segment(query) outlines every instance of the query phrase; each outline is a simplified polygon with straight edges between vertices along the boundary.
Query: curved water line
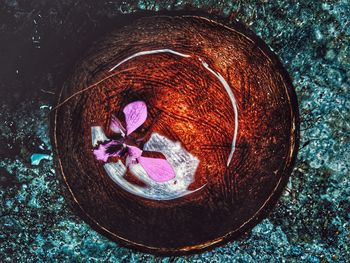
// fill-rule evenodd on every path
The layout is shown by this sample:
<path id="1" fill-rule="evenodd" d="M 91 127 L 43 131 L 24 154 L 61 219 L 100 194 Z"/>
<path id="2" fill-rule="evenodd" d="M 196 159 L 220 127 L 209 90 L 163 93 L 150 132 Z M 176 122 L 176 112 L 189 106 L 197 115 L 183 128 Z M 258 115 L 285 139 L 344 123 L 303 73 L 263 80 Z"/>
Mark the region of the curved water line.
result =
<path id="1" fill-rule="evenodd" d="M 231 146 L 231 151 L 228 158 L 227 163 L 228 167 L 232 159 L 234 151 L 235 151 L 237 135 L 238 131 L 238 111 L 237 102 L 233 93 L 232 90 L 227 82 L 222 76 L 221 74 L 212 70 L 206 62 L 203 62 L 201 58 L 199 58 L 199 59 L 204 67 L 214 75 L 221 83 L 224 87 L 231 101 L 235 117 L 235 126 L 234 133 Z"/>
<path id="2" fill-rule="evenodd" d="M 183 57 L 190 57 L 190 55 L 185 54 L 175 51 L 174 51 L 170 49 L 156 49 L 158 50 L 154 50 L 144 51 L 138 52 L 126 58 L 117 64 L 108 71 L 110 72 L 114 70 L 121 65 L 126 62 L 136 57 L 146 55 L 161 53 L 169 53 L 177 55 Z"/>

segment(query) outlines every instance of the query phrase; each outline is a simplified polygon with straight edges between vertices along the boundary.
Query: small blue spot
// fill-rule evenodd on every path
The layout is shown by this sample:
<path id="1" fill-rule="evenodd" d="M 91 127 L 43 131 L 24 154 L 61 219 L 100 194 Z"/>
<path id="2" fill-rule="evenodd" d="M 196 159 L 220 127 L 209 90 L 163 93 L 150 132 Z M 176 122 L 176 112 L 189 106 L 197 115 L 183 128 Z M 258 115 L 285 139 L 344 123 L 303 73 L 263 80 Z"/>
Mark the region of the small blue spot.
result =
<path id="1" fill-rule="evenodd" d="M 31 164 L 34 165 L 39 165 L 42 159 L 43 160 L 50 160 L 52 159 L 50 155 L 46 154 L 32 154 L 31 157 Z"/>

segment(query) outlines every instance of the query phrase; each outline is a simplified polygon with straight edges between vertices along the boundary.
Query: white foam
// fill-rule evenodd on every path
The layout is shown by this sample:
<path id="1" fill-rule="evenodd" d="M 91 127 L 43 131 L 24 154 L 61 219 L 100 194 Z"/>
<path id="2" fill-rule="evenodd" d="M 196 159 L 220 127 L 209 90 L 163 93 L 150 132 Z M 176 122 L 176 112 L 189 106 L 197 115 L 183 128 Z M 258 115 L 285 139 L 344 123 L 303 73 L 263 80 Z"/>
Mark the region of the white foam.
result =
<path id="1" fill-rule="evenodd" d="M 196 171 L 199 164 L 199 159 L 184 149 L 179 142 L 174 142 L 161 135 L 153 132 L 149 140 L 144 146 L 143 150 L 161 152 L 166 158 L 173 168 L 176 175 L 174 179 L 162 183 L 156 182 L 149 178 L 146 172 L 140 164 L 136 164 L 129 167 L 131 173 L 133 173 L 137 178 L 145 183 L 147 187 L 142 187 L 131 183 L 125 180 L 124 176 L 127 170 L 126 166 L 121 161 L 106 163 L 104 166 L 106 173 L 110 176 L 113 181 L 126 191 L 144 198 L 155 200 L 169 200 L 185 196 L 203 188 L 204 186 L 191 192 L 186 188 L 193 182 Z"/>
<path id="2" fill-rule="evenodd" d="M 101 142 L 108 141 L 108 139 L 105 134 L 102 128 L 103 127 L 97 126 L 93 126 L 92 128 L 91 126 L 91 130 L 92 146 L 94 147 L 98 145 L 98 142 Z"/>

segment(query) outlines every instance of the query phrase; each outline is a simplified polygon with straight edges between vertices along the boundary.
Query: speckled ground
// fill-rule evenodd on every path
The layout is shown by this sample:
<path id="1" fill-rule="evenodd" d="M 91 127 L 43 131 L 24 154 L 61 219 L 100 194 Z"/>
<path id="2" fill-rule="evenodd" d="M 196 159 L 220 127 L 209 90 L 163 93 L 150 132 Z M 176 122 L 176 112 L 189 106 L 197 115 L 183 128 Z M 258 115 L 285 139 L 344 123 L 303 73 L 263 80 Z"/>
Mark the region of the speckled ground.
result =
<path id="1" fill-rule="evenodd" d="M 0 0 L 0 96 L 1 100 L 0 125 L 0 262 L 211 262 L 350 262 L 350 163 L 350 2 L 346 0 L 310 1 L 209 1 L 162 1 L 162 5 L 149 1 L 100 1 L 92 4 L 87 1 L 40 1 Z M 60 87 L 70 67 L 79 56 L 78 47 L 94 38 L 106 24 L 110 26 L 121 13 L 137 13 L 141 10 L 181 10 L 192 6 L 243 21 L 272 47 L 281 59 L 290 73 L 297 91 L 301 115 L 301 147 L 295 169 L 287 189 L 272 214 L 255 227 L 247 238 L 198 255 L 174 258 L 161 258 L 122 248 L 98 234 L 71 212 L 62 196 L 57 178 L 53 169 L 52 160 L 42 160 L 39 165 L 31 165 L 30 156 L 35 153 L 52 154 L 48 134 L 48 115 L 55 98 L 54 92 Z"/>

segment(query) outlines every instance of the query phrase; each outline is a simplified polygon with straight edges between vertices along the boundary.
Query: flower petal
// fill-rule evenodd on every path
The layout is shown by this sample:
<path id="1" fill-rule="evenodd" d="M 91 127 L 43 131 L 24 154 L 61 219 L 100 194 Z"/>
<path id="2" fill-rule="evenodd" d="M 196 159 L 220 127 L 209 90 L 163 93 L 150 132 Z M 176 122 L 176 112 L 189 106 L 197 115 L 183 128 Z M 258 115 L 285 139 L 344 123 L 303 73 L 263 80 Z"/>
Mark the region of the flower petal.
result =
<path id="1" fill-rule="evenodd" d="M 147 118 L 147 107 L 144 101 L 135 101 L 126 105 L 123 111 L 125 115 L 126 126 L 127 134 L 128 135 L 130 134 L 143 124 Z"/>
<path id="2" fill-rule="evenodd" d="M 108 158 L 111 157 L 119 157 L 121 152 L 123 148 L 123 146 L 120 142 L 120 141 L 115 140 L 111 140 L 110 142 L 104 144 L 100 144 L 98 148 L 93 150 L 93 152 L 97 160 L 101 160 L 102 161 L 107 162 Z"/>
<path id="3" fill-rule="evenodd" d="M 129 167 L 131 165 L 136 163 L 137 158 L 139 158 L 141 156 L 142 152 L 142 150 L 135 146 L 127 145 L 128 153 L 128 154 L 126 158 L 126 166 Z"/>
<path id="4" fill-rule="evenodd" d="M 172 167 L 168 161 L 164 159 L 143 157 L 142 156 L 138 158 L 138 160 L 141 165 L 147 173 L 149 177 L 153 180 L 157 182 L 166 182 L 176 177 L 175 173 Z"/>
<path id="5" fill-rule="evenodd" d="M 124 136 L 126 131 L 125 130 L 125 129 L 121 123 L 118 118 L 113 115 L 112 114 L 110 125 L 110 129 L 115 133 L 122 134 Z"/>
<path id="6" fill-rule="evenodd" d="M 127 145 L 128 151 L 129 156 L 133 158 L 135 158 L 135 159 L 140 157 L 142 153 L 142 150 L 135 146 Z"/>

